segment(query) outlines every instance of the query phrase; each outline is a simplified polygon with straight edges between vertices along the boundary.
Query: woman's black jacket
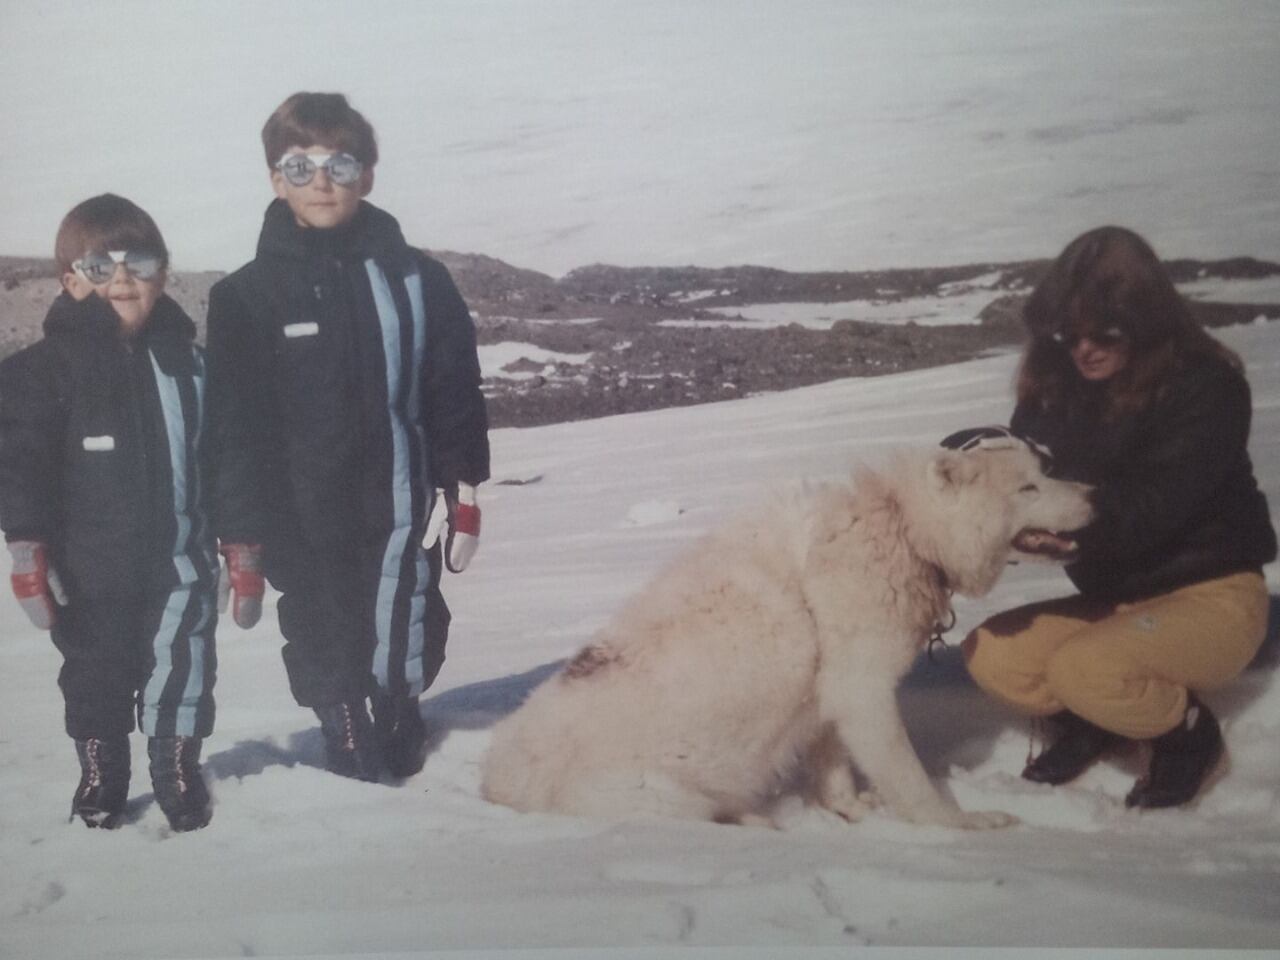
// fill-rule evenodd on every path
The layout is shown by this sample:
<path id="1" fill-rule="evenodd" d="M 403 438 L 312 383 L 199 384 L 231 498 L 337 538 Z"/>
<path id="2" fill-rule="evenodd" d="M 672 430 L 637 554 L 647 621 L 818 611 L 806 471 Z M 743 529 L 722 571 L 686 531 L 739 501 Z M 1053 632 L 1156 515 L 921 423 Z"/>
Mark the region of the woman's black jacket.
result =
<path id="1" fill-rule="evenodd" d="M 1012 420 L 1013 429 L 1049 447 L 1055 476 L 1094 484 L 1097 517 L 1082 534 L 1080 559 L 1066 571 L 1082 594 L 1123 601 L 1152 596 L 1187 584 L 1258 568 L 1276 558 L 1277 542 L 1265 498 L 1258 488 L 1247 448 L 1252 411 L 1250 391 L 1245 376 L 1225 359 L 1214 356 L 1181 371 L 1146 410 L 1113 423 L 1102 417 L 1098 396 L 1083 396 L 1066 411 L 1043 411 L 1026 402 L 1018 405 Z"/>

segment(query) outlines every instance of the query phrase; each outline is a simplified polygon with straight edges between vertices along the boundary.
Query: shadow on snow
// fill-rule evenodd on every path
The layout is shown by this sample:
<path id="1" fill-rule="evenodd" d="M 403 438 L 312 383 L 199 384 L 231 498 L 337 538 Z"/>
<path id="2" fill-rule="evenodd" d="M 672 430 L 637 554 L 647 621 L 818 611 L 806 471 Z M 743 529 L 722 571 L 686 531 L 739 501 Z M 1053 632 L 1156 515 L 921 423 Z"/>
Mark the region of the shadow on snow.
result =
<path id="1" fill-rule="evenodd" d="M 989 758 L 1000 735 L 1011 727 L 1024 729 L 1032 737 L 1032 723 L 1007 711 L 980 694 L 968 676 L 958 644 L 953 644 L 920 658 L 900 685 L 899 696 L 906 726 L 925 766 L 935 774 L 956 763 L 970 768 Z M 452 730 L 484 730 L 517 709 L 534 689 L 562 668 L 563 659 L 543 664 L 524 672 L 456 687 L 424 700 L 420 708 L 428 729 L 428 760 Z M 274 766 L 324 768 L 324 744 L 318 725 L 291 733 L 284 747 L 269 739 L 242 741 L 205 759 L 206 775 L 215 780 L 255 776 Z M 1224 720 L 1242 713 L 1265 692 L 1280 661 L 1280 594 L 1270 597 L 1268 629 L 1263 644 L 1243 676 L 1223 690 L 1212 693 L 1208 699 Z M 155 800 L 149 793 L 130 802 L 126 817 L 135 821 Z"/>

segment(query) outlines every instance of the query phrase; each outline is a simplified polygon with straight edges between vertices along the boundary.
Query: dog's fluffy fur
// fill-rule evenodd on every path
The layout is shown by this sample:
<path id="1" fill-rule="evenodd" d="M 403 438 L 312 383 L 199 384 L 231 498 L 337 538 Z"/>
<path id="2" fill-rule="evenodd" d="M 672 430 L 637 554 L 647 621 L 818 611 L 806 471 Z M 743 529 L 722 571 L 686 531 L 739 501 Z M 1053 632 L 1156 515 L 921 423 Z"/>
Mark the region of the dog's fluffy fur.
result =
<path id="1" fill-rule="evenodd" d="M 771 807 L 793 784 L 823 806 L 852 821 L 878 800 L 907 821 L 967 827 L 1001 826 L 1014 820 L 999 812 L 964 812 L 933 786 L 911 745 L 899 713 L 895 688 L 949 608 L 950 590 L 974 597 L 988 592 L 1019 543 L 1026 549 L 1069 551 L 1069 539 L 1026 531 L 1071 531 L 1090 520 L 1086 487 L 1045 478 L 1033 453 L 1020 445 L 1010 449 L 902 454 L 881 471 L 861 471 L 853 483 L 789 490 L 706 537 L 647 585 L 592 642 L 496 727 L 483 769 L 483 796 L 522 811 L 552 811 L 607 818 L 666 816 L 733 822 L 769 820 Z M 879 796 L 856 790 L 851 759 Z"/>

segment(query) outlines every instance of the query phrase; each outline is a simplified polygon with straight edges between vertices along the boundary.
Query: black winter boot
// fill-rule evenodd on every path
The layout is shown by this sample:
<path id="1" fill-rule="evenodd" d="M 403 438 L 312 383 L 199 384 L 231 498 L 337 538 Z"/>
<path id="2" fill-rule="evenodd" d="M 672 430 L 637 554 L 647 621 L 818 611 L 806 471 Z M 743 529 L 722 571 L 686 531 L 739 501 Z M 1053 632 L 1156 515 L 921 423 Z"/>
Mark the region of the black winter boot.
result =
<path id="1" fill-rule="evenodd" d="M 130 776 L 130 749 L 127 735 L 103 739 L 93 738 L 73 740 L 81 769 L 81 778 L 73 798 L 72 817 L 79 816 L 88 827 L 111 829 L 118 826 L 126 806 Z"/>
<path id="2" fill-rule="evenodd" d="M 156 799 L 175 833 L 203 828 L 211 819 L 210 800 L 200 767 L 201 739 L 193 737 L 176 736 L 172 737 L 151 737 L 148 742 L 151 778 Z"/>
<path id="3" fill-rule="evenodd" d="M 425 761 L 426 729 L 420 713 L 416 697 L 403 696 L 397 697 L 379 691 L 372 700 L 374 727 L 383 762 L 392 775 L 399 778 L 412 776 L 421 770 Z"/>
<path id="4" fill-rule="evenodd" d="M 1186 713 L 1178 726 L 1152 741 L 1153 752 L 1148 773 L 1138 781 L 1125 800 L 1126 806 L 1151 809 L 1183 805 L 1194 798 L 1222 755 L 1224 746 L 1219 725 L 1213 714 L 1193 694 L 1189 694 Z"/>
<path id="5" fill-rule="evenodd" d="M 341 776 L 372 782 L 379 780 L 380 767 L 372 723 L 363 700 L 352 703 L 340 703 L 313 709 L 320 720 L 326 748 L 326 769 Z"/>
<path id="6" fill-rule="evenodd" d="M 1057 785 L 1071 781 L 1083 773 L 1111 746 L 1120 740 L 1119 736 L 1103 729 L 1072 713 L 1064 710 L 1049 719 L 1061 731 L 1054 743 L 1028 762 L 1022 773 L 1022 777 L 1033 782 Z"/>

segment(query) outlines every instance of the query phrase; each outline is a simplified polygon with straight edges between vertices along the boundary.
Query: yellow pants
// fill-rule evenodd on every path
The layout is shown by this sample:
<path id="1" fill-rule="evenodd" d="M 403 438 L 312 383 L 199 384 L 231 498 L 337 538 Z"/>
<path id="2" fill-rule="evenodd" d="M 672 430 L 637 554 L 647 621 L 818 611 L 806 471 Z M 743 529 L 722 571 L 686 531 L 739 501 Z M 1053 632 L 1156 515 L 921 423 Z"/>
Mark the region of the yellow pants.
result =
<path id="1" fill-rule="evenodd" d="M 988 619 L 965 639 L 963 648 L 969 672 L 982 689 L 1020 712 L 1040 717 L 1067 709 L 1104 729 L 1132 739 L 1151 739 L 1177 726 L 1185 713 L 1188 689 L 1203 690 L 1224 686 L 1246 668 L 1265 638 L 1269 604 L 1265 580 L 1251 571 L 1197 583 L 1148 600 L 1129 604 L 1105 603 L 1078 595 L 1017 608 Z"/>

